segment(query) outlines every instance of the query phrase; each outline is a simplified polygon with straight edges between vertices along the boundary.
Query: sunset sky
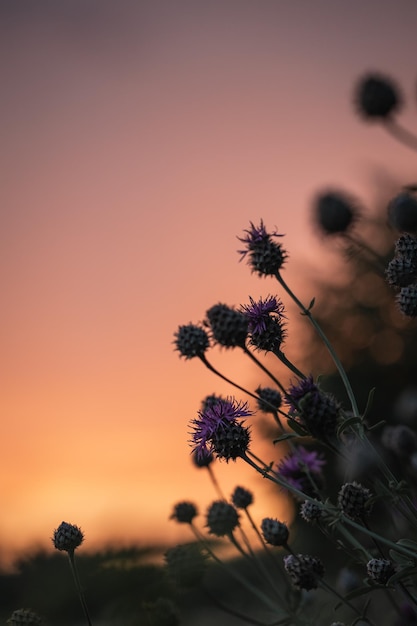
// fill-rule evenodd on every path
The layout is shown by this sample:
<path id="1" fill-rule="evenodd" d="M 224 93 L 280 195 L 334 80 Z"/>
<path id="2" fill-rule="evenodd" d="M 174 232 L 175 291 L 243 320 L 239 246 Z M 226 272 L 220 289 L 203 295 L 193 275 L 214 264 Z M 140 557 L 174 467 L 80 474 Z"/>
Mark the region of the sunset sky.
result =
<path id="1" fill-rule="evenodd" d="M 386 172 L 401 183 L 415 182 L 415 154 L 395 142 L 376 125 L 365 125 L 353 111 L 353 84 L 365 72 L 377 70 L 397 78 L 406 101 L 403 123 L 416 130 L 417 5 L 413 0 L 356 2 L 256 0 L 0 0 L 1 115 L 1 325 L 0 556 L 33 544 L 45 544 L 62 519 L 80 525 L 86 533 L 86 547 L 98 546 L 101 541 L 178 541 L 188 534 L 168 519 L 175 501 L 194 500 L 202 512 L 215 496 L 207 477 L 191 466 L 187 425 L 207 393 L 234 393 L 196 361 L 180 360 L 171 343 L 178 325 L 201 320 L 209 307 L 221 301 L 234 306 L 276 291 L 273 281 L 258 279 L 238 257 L 236 236 L 259 218 L 284 234 L 290 257 L 285 274 L 307 300 L 309 273 L 323 271 L 333 256 L 325 255 L 310 223 L 311 198 L 328 186 L 347 190 L 371 206 L 378 194 L 377 183 Z M 280 516 L 279 502 L 269 498 L 264 484 L 238 463 L 215 467 L 227 494 L 239 483 L 259 492 L 259 515 Z M 248 359 L 214 351 L 213 360 L 226 374 L 253 389 L 261 381 Z"/>

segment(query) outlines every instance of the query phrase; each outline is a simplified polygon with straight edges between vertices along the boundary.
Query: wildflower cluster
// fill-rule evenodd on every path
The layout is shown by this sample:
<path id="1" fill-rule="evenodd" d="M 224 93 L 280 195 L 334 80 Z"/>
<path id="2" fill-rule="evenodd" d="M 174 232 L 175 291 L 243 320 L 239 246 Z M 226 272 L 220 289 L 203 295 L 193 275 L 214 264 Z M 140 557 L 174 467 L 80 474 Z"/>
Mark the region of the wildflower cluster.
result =
<path id="1" fill-rule="evenodd" d="M 203 530 L 199 530 L 197 507 L 190 502 L 178 502 L 170 518 L 188 525 L 206 556 L 218 563 L 220 559 L 210 544 L 210 535 L 230 542 L 245 561 L 252 561 L 259 585 L 243 580 L 232 567 L 230 575 L 236 577 L 270 614 L 270 620 L 258 622 L 256 615 L 246 617 L 248 622 L 293 625 L 324 624 L 381 624 L 381 615 L 390 613 L 389 623 L 401 623 L 407 611 L 417 623 L 417 594 L 415 575 L 417 564 L 417 542 L 413 539 L 417 530 L 417 435 L 411 424 L 388 424 L 378 430 L 369 422 L 373 393 L 370 389 L 367 402 L 359 402 L 344 365 L 316 315 L 314 299 L 307 306 L 293 291 L 283 273 L 289 256 L 281 243 L 282 233 L 271 230 L 263 220 L 252 222 L 238 239 L 241 245 L 238 253 L 258 276 L 275 280 L 277 292 L 236 306 L 216 304 L 207 311 L 202 326 L 190 325 L 185 343 L 181 326 L 176 335 L 176 346 L 183 357 L 199 356 L 208 369 L 235 389 L 236 397 L 207 396 L 195 418 L 191 418 L 190 442 L 195 465 L 207 471 L 218 496 L 207 509 Z M 396 290 L 399 308 L 406 317 L 417 317 L 417 185 L 409 185 L 388 204 L 384 223 L 400 232 L 392 259 L 383 273 L 388 286 Z M 356 233 L 365 213 L 349 193 L 329 189 L 315 196 L 312 207 L 313 221 L 320 234 L 348 246 L 349 257 L 356 257 L 380 279 L 383 263 L 379 251 Z M 396 121 L 403 99 L 394 81 L 377 73 L 364 76 L 355 87 L 355 107 L 362 120 L 378 123 L 405 144 L 417 147 L 417 140 Z M 240 486 L 226 499 L 215 476 L 216 459 L 246 464 L 289 499 L 287 521 L 276 517 L 271 495 L 270 515 L 257 520 L 251 513 L 255 503 L 252 491 Z M 283 350 L 293 339 L 285 299 L 297 307 L 329 354 L 339 384 L 330 386 L 331 377 L 319 377 L 320 363 L 304 372 L 306 361 L 294 362 Z M 214 345 L 240 350 L 259 368 L 260 382 L 254 389 L 247 389 L 211 364 L 208 354 Z M 274 437 L 265 462 L 253 435 L 260 415 L 272 417 Z M 334 597 L 344 622 L 335 621 L 317 593 L 307 606 L 300 591 L 314 593 L 317 588 Z M 370 591 L 384 589 L 383 602 L 375 602 Z M 246 530 L 251 530 L 258 549 L 252 546 Z M 389 409 L 379 419 L 390 422 Z M 192 349 L 190 337 L 199 338 Z M 398 467 L 404 467 L 405 475 L 398 474 Z M 311 622 L 311 605 L 316 616 Z M 238 399 L 243 393 L 249 400 Z"/>

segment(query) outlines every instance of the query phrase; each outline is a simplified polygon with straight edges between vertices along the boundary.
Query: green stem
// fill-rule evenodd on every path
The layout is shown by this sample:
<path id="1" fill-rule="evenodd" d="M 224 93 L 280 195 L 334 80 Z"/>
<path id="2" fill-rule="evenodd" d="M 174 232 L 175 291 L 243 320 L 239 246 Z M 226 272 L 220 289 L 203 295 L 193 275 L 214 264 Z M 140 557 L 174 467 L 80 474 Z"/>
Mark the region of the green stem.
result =
<path id="1" fill-rule="evenodd" d="M 75 584 L 86 619 L 89 626 L 92 626 L 92 624 L 89 613 L 84 594 L 81 585 L 75 561 L 74 551 L 69 551 L 68 554 L 69 558 L 70 566 L 73 576 Z"/>

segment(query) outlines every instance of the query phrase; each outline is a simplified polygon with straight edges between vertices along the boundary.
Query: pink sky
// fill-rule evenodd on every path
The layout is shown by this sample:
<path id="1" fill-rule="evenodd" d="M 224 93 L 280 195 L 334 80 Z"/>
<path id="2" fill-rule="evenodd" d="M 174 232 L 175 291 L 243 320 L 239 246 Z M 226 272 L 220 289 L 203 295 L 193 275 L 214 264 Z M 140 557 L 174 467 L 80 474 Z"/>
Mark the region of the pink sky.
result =
<path id="1" fill-rule="evenodd" d="M 108 2 L 103 0 L 21 1 L 0 1 L 0 47 L 2 67 L 1 217 L 0 276 L 3 299 L 1 311 L 1 499 L 0 534 L 5 551 L 47 541 L 62 519 L 83 526 L 90 546 L 105 540 L 180 540 L 184 530 L 167 520 L 175 501 L 194 499 L 203 512 L 214 496 L 205 476 L 193 469 L 189 456 L 187 426 L 207 393 L 234 393 L 196 362 L 181 362 L 172 347 L 173 334 L 179 324 L 201 321 L 207 308 L 220 301 L 234 306 L 276 291 L 272 281 L 261 281 L 238 261 L 236 236 L 258 219 L 286 234 L 289 280 L 303 286 L 311 271 L 325 271 L 320 244 L 311 229 L 309 214 L 311 197 L 323 187 L 342 187 L 371 204 L 377 195 L 375 172 L 387 172 L 402 184 L 415 178 L 414 155 L 385 135 L 379 127 L 364 125 L 352 111 L 352 85 L 364 72 L 377 69 L 397 78 L 408 101 L 403 121 L 415 129 L 415 77 L 417 5 L 411 1 L 362 3 L 249 1 Z M 226 494 L 242 482 L 259 492 L 259 514 L 279 516 L 282 504 L 269 497 L 264 483 L 238 464 L 217 466 Z M 249 361 L 225 353 L 213 357 L 225 372 L 254 389 L 259 380 Z M 311 298 L 307 286 L 300 294 Z"/>

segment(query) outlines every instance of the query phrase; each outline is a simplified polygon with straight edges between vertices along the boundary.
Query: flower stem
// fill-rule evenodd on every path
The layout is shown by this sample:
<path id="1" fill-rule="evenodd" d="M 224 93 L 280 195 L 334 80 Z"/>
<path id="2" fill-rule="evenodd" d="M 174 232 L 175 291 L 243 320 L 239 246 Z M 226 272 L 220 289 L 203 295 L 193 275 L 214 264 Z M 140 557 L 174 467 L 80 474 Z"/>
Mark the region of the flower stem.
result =
<path id="1" fill-rule="evenodd" d="M 89 626 L 92 626 L 92 624 L 89 613 L 84 594 L 81 585 L 76 564 L 75 559 L 74 551 L 68 551 L 70 566 L 73 576 L 75 584 L 86 619 Z"/>

